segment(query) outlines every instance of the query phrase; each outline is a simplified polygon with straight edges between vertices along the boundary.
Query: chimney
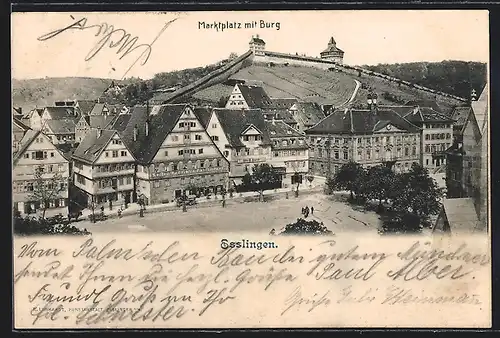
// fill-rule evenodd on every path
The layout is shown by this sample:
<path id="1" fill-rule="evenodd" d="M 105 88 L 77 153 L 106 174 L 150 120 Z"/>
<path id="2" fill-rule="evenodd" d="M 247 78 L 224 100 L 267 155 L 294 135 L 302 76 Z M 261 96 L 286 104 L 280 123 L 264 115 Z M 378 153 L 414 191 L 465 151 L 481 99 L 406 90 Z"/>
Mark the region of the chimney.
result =
<path id="1" fill-rule="evenodd" d="M 133 137 L 134 141 L 137 141 L 138 131 L 137 125 L 134 126 L 134 130 L 133 133 L 134 131 Z"/>
<path id="2" fill-rule="evenodd" d="M 98 127 L 97 132 L 98 137 L 101 137 L 102 133 L 102 129 L 100 127 L 99 129 Z"/>
<path id="3" fill-rule="evenodd" d="M 149 134 L 149 129 L 150 125 L 149 127 L 150 122 L 149 121 L 149 116 L 145 123 L 145 135 L 148 136 Z"/>

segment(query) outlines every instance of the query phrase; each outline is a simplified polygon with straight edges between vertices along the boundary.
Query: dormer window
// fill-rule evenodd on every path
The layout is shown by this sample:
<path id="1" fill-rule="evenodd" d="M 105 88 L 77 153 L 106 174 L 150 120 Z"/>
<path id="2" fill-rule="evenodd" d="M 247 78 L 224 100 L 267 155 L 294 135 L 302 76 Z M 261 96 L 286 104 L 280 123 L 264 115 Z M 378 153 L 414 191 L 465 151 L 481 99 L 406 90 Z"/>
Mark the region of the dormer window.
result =
<path id="1" fill-rule="evenodd" d="M 271 135 L 275 135 L 277 133 L 275 131 L 271 131 Z"/>

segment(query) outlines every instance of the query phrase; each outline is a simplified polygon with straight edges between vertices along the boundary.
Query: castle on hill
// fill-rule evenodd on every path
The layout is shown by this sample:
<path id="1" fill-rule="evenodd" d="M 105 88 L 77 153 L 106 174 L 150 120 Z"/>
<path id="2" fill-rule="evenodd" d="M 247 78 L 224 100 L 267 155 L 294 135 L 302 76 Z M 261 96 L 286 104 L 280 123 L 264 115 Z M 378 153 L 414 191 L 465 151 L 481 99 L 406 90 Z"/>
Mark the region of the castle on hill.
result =
<path id="1" fill-rule="evenodd" d="M 344 51 L 337 47 L 335 39 L 331 37 L 327 45 L 327 48 L 320 53 L 320 59 L 327 61 L 330 61 L 341 64 L 343 63 Z M 264 40 L 257 35 L 251 37 L 249 44 L 249 48 L 256 57 L 276 56 L 273 54 L 282 54 L 266 51 L 265 46 L 266 44 Z"/>

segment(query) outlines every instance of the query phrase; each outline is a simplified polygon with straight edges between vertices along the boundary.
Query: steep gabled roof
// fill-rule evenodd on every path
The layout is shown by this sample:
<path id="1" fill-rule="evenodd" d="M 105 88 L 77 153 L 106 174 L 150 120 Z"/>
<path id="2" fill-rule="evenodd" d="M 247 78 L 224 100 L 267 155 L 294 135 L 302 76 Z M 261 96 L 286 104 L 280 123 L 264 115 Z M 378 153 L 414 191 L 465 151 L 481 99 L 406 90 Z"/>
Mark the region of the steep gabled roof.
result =
<path id="1" fill-rule="evenodd" d="M 472 113 L 472 109 L 469 105 L 465 107 L 457 107 L 453 109 L 452 116 L 451 116 L 454 121 L 454 127 L 455 127 L 460 130 L 463 130 L 463 128 L 466 124 L 470 114 Z"/>
<path id="2" fill-rule="evenodd" d="M 416 132 L 420 129 L 391 109 L 378 109 L 375 114 L 369 110 L 362 110 L 346 109 L 343 111 L 336 111 L 325 118 L 313 127 L 306 130 L 306 134 L 366 134 L 370 134 L 385 127 L 386 125 L 391 124 L 400 129 L 412 132 Z"/>
<path id="3" fill-rule="evenodd" d="M 45 108 L 50 115 L 50 116 L 52 120 L 73 119 L 79 119 L 80 115 L 76 112 L 74 107 L 62 106 L 56 106 L 52 107 L 47 107 Z"/>
<path id="4" fill-rule="evenodd" d="M 242 95 L 249 107 L 250 108 L 263 108 L 270 105 L 272 101 L 263 88 L 259 86 L 254 86 L 241 84 L 237 84 L 238 88 L 239 88 Z"/>
<path id="5" fill-rule="evenodd" d="M 46 125 L 50 130 L 54 134 L 66 134 L 75 133 L 75 131 L 76 125 L 74 120 L 70 119 L 63 119 L 59 120 L 48 120 L 46 121 Z"/>
<path id="6" fill-rule="evenodd" d="M 315 125 L 322 120 L 325 116 L 320 106 L 313 102 L 305 102 L 301 101 L 296 103 L 293 107 L 296 112 L 293 116 L 297 121 L 302 123 L 305 127 L 310 127 Z"/>
<path id="7" fill-rule="evenodd" d="M 113 136 L 115 135 L 116 131 L 106 130 L 99 131 L 97 130 L 92 130 L 87 133 L 85 137 L 81 142 L 73 154 L 73 158 L 79 159 L 89 163 L 94 163 L 99 157 L 102 152 L 109 143 Z"/>
<path id="8" fill-rule="evenodd" d="M 278 109 L 282 108 L 287 109 L 291 108 L 293 105 L 299 101 L 297 98 L 271 98 L 271 101 L 270 108 Z"/>
<path id="9" fill-rule="evenodd" d="M 137 106 L 133 108 L 129 122 L 121 134 L 122 140 L 127 146 L 137 160 L 141 163 L 150 163 L 160 148 L 167 136 L 172 130 L 188 104 L 163 104 L 155 114 L 150 114 L 146 106 Z M 145 136 L 145 124 L 149 118 L 149 134 Z M 137 140 L 134 142 L 134 127 L 137 127 Z"/>
<path id="10" fill-rule="evenodd" d="M 259 38 L 258 34 L 257 36 L 252 36 L 252 40 L 251 38 L 250 43 L 255 43 L 263 45 L 265 45 L 265 41 L 260 38 Z"/>
<path id="11" fill-rule="evenodd" d="M 194 113 L 204 128 L 206 129 L 211 118 L 212 114 L 212 108 L 208 107 L 197 107 L 193 109 Z"/>
<path id="12" fill-rule="evenodd" d="M 13 117 L 13 124 L 14 124 L 25 132 L 31 129 L 30 127 L 25 124 L 19 119 L 15 117 Z"/>
<path id="13" fill-rule="evenodd" d="M 113 122 L 117 117 L 116 113 L 115 115 L 90 115 L 89 118 L 89 124 L 91 128 L 93 128 L 106 129 L 109 125 L 113 123 Z"/>
<path id="14" fill-rule="evenodd" d="M 82 115 L 89 115 L 96 103 L 96 101 L 94 100 L 77 100 L 77 103 L 79 107 L 80 111 Z"/>
<path id="15" fill-rule="evenodd" d="M 131 118 L 132 114 L 119 114 L 106 128 L 120 132 L 124 131 Z"/>
<path id="16" fill-rule="evenodd" d="M 267 126 L 262 113 L 260 109 L 238 110 L 214 108 L 214 111 L 231 147 L 242 147 L 244 146 L 240 139 L 241 134 L 250 126 L 253 125 L 262 132 L 263 144 L 271 144 L 271 142 Z"/>
<path id="17" fill-rule="evenodd" d="M 19 149 L 18 150 L 13 156 L 13 165 L 17 164 L 17 162 L 37 137 L 40 136 L 44 138 L 49 142 L 52 144 L 50 138 L 45 135 L 39 130 L 35 130 L 29 129 L 24 135 L 20 143 Z M 58 147 L 54 146 L 54 147 L 60 154 L 63 158 L 67 159 Z"/>
<path id="18" fill-rule="evenodd" d="M 266 121 L 266 126 L 269 132 L 269 133 L 271 140 L 276 138 L 291 137 L 303 137 L 306 135 L 305 134 L 293 128 L 287 124 L 283 121 L 279 120 L 274 120 L 276 121 Z"/>

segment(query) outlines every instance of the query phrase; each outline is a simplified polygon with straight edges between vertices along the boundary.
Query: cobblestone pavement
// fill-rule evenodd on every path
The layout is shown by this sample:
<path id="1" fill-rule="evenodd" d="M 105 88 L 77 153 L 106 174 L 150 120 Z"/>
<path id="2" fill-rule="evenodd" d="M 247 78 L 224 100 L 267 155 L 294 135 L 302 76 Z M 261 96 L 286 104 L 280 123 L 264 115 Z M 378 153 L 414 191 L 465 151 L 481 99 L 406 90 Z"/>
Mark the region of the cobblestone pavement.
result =
<path id="1" fill-rule="evenodd" d="M 324 223 L 333 233 L 368 231 L 376 233 L 380 221 L 377 214 L 360 210 L 356 210 L 351 206 L 341 201 L 336 201 L 319 193 L 311 195 L 295 197 L 288 199 L 279 199 L 267 202 L 241 202 L 229 201 L 224 209 L 221 205 L 194 209 L 188 209 L 187 213 L 180 210 L 149 213 L 142 218 L 137 215 L 132 215 L 111 219 L 93 224 L 86 220 L 74 224 L 81 228 L 86 228 L 93 233 L 108 232 L 161 232 L 166 231 L 213 232 L 239 232 L 246 231 L 267 233 L 274 228 L 278 233 L 286 224 L 296 221 L 301 215 L 301 208 L 305 206 L 314 207 L 314 215 L 310 215 L 307 219 L 314 219 Z"/>

